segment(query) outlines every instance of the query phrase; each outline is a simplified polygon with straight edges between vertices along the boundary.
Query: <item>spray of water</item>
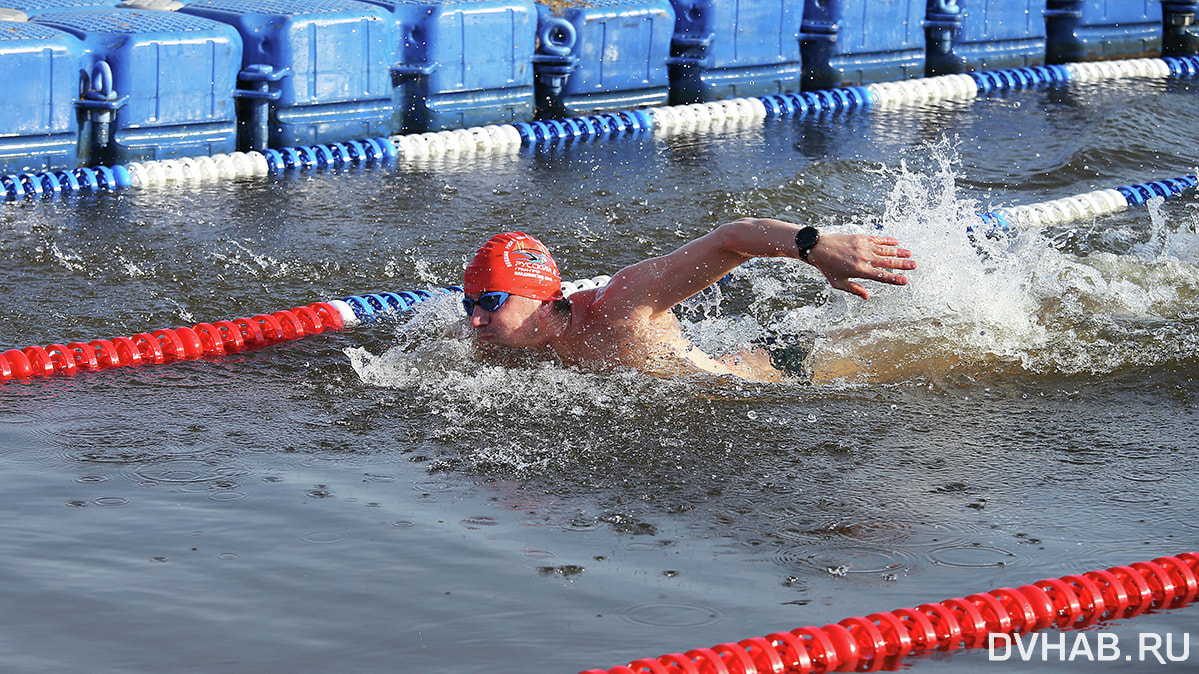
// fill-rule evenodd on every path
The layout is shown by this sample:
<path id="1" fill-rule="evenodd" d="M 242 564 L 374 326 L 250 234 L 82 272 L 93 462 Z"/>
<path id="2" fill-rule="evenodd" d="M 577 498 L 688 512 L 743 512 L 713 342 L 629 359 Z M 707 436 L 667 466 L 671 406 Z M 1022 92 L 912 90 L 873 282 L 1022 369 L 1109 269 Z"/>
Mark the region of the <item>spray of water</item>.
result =
<path id="1" fill-rule="evenodd" d="M 589 454 L 621 437 L 633 440 L 664 422 L 658 402 L 672 408 L 688 385 L 684 382 L 658 379 L 630 371 L 600 374 L 565 368 L 533 357 L 496 364 L 482 358 L 466 324 L 456 295 L 425 301 L 396 328 L 396 345 L 377 356 L 362 348 L 346 349 L 353 367 L 366 384 L 406 391 L 411 397 L 411 404 L 438 421 L 426 428 L 427 440 L 465 450 L 438 460 L 436 467 L 467 462 L 474 468 L 535 469 L 569 455 Z M 652 420 L 646 415 L 647 401 L 656 401 Z"/>
<path id="2" fill-rule="evenodd" d="M 876 219 L 855 217 L 841 231 L 882 232 L 899 238 L 920 263 L 903 288 L 870 284 L 870 301 L 828 290 L 810 267 L 792 262 L 751 265 L 737 275 L 753 296 L 748 312 L 768 331 L 792 333 L 817 332 L 817 357 L 824 365 L 824 380 L 861 384 L 934 378 L 957 372 L 973 376 L 1017 376 L 1105 374 L 1132 366 L 1154 366 L 1180 358 L 1194 358 L 1195 330 L 1185 322 L 1194 315 L 1199 278 L 1199 239 L 1194 212 L 1171 218 L 1163 212 L 1160 198 L 1149 204 L 1147 224 L 1142 210 L 1115 244 L 1127 251 L 1073 250 L 1063 243 L 1086 230 L 1109 227 L 1111 223 L 1087 222 L 1065 231 L 1028 229 L 996 236 L 966 234 L 968 228 L 980 228 L 979 203 L 958 193 L 953 146 L 943 142 L 928 148 L 925 167 L 914 171 L 905 163 L 881 170 L 892 186 Z M 691 336 L 707 346 L 724 346 L 716 336 L 744 338 L 750 326 L 741 317 L 710 318 L 705 312 Z"/>
<path id="3" fill-rule="evenodd" d="M 394 346 L 377 355 L 361 348 L 347 350 L 353 366 L 365 384 L 407 392 L 408 403 L 437 421 L 428 425 L 425 436 L 435 444 L 457 448 L 443 462 L 469 461 L 474 467 L 537 468 L 572 455 L 595 467 L 620 457 L 605 455 L 615 447 L 668 461 L 676 447 L 724 453 L 733 434 L 705 429 L 745 418 L 744 400 L 782 397 L 791 408 L 808 396 L 833 395 L 842 387 L 928 381 L 947 376 L 1017 378 L 1106 374 L 1132 366 L 1155 367 L 1182 359 L 1193 361 L 1199 348 L 1194 309 L 1199 290 L 1199 244 L 1194 219 L 1167 217 L 1159 204 L 1151 204 L 1149 222 L 1129 227 L 1128 253 L 1069 249 L 1062 231 L 1026 230 L 994 237 L 967 234 L 967 228 L 979 224 L 977 203 L 957 192 L 953 147 L 943 143 L 928 150 L 926 167 L 914 169 L 905 164 L 882 170 L 892 186 L 876 216 L 847 215 L 844 231 L 882 231 L 899 238 L 921 264 L 904 288 L 871 284 L 868 302 L 830 289 L 810 267 L 794 260 L 768 260 L 737 271 L 728 285 L 717 286 L 688 301 L 680 311 L 685 333 L 703 349 L 717 354 L 741 348 L 767 333 L 817 333 L 817 368 L 826 367 L 821 386 L 757 385 L 696 377 L 661 379 L 634 372 L 590 373 L 535 359 L 498 363 L 482 359 L 454 295 L 423 303 L 398 323 Z M 1082 230 L 1108 226 L 1101 222 L 1081 224 Z M 771 432 L 784 435 L 796 429 L 779 427 Z M 791 409 L 785 419 L 802 418 Z"/>

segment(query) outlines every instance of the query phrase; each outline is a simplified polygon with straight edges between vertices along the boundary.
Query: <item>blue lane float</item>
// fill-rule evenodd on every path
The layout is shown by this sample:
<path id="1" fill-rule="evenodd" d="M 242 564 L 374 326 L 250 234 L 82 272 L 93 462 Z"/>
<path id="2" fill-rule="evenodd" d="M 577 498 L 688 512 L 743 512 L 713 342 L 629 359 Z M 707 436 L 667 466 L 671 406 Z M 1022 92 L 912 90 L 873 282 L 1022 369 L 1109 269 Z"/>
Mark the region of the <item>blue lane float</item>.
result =
<path id="1" fill-rule="evenodd" d="M 1181 56 L 1177 57 L 1167 57 L 1162 60 L 1170 70 L 1172 76 L 1182 78 L 1189 78 L 1199 75 L 1199 57 L 1191 56 Z"/>
<path id="2" fill-rule="evenodd" d="M 980 93 L 985 93 L 994 90 L 1015 90 L 1064 83 L 1071 81 L 1071 73 L 1068 67 L 1057 65 L 1036 66 L 996 71 L 987 71 L 975 72 L 968 74 L 975 82 Z"/>
<path id="3" fill-rule="evenodd" d="M 1024 227 L 1059 225 L 1088 220 L 1119 212 L 1131 207 L 1144 205 L 1155 197 L 1169 199 L 1185 195 L 1199 184 L 1199 178 L 1194 174 L 1174 178 L 1164 179 L 1100 190 L 1051 201 L 998 209 L 979 215 L 987 234 L 1010 233 Z M 976 227 L 967 227 L 967 232 L 976 232 Z"/>
<path id="4" fill-rule="evenodd" d="M 328 303 L 339 311 L 343 326 L 348 328 L 371 323 L 388 318 L 394 318 L 420 303 L 440 295 L 464 292 L 460 286 L 449 286 L 441 289 L 427 290 L 422 289 L 411 291 L 388 292 L 346 297 L 339 300 L 332 300 Z"/>
<path id="5" fill-rule="evenodd" d="M 600 138 L 615 134 L 649 131 L 653 129 L 653 117 L 646 109 L 596 114 L 570 118 L 518 123 L 514 125 L 524 145 L 533 146 L 569 139 Z"/>

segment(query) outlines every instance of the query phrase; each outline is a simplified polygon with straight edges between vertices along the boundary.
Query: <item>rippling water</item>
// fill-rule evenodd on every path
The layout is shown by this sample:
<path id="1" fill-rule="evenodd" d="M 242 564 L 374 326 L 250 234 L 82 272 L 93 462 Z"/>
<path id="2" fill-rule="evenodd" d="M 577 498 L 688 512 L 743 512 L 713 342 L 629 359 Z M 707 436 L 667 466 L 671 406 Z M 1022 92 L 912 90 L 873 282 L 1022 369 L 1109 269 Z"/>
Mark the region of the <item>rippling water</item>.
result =
<path id="1" fill-rule="evenodd" d="M 260 313 L 334 297 L 456 284 L 468 255 L 495 230 L 522 228 L 550 244 L 567 278 L 588 278 L 671 248 L 729 219 L 752 214 L 899 236 L 922 264 L 905 288 L 874 288 L 870 302 L 831 292 L 807 266 L 787 261 L 753 262 L 679 312 L 688 333 L 710 350 L 729 348 L 769 331 L 814 330 L 834 381 L 810 387 L 580 372 L 537 361 L 507 368 L 479 361 L 453 298 L 427 303 L 400 320 L 227 358 L 0 385 L 0 610 L 0 663 L 5 671 L 304 671 L 571 672 L 1199 548 L 1194 430 L 1199 391 L 1199 202 L 1191 195 L 1075 225 L 1020 230 L 1014 237 L 966 237 L 977 212 L 1195 172 L 1196 84 L 1134 81 L 1018 93 L 915 109 L 861 112 L 656 138 L 629 138 L 520 153 L 3 205 L 0 209 L 0 349 L 110 337 Z M 1188 631 L 1196 610 L 1183 608 L 1103 627 L 1119 633 Z M 915 660 L 917 669 L 1015 668 L 976 651 Z"/>

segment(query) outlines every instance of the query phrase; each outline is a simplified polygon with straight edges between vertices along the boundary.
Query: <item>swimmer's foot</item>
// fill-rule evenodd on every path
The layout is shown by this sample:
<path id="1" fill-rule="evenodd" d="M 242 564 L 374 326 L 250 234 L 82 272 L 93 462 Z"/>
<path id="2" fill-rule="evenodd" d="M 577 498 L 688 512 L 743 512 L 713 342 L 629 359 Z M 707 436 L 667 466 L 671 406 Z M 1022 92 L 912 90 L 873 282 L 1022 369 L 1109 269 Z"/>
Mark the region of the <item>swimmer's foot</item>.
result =
<path id="1" fill-rule="evenodd" d="M 813 376 L 812 354 L 814 349 L 815 339 L 815 333 L 771 335 L 757 341 L 768 350 L 771 365 L 776 369 L 804 383 L 811 383 Z"/>

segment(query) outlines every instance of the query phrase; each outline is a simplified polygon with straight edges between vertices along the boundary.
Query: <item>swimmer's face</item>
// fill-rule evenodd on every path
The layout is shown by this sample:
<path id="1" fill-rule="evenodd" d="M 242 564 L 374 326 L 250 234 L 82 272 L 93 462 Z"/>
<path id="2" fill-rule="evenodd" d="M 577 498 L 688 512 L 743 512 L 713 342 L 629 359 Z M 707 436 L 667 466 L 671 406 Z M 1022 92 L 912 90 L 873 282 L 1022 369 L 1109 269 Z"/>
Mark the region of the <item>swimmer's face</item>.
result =
<path id="1" fill-rule="evenodd" d="M 540 345 L 537 327 L 536 314 L 543 302 L 511 294 L 496 310 L 490 311 L 477 304 L 473 308 L 472 315 L 467 318 L 480 342 L 486 344 L 498 344 L 516 347 L 528 347 Z M 480 293 L 473 293 L 466 296 L 473 300 L 478 300 Z"/>

